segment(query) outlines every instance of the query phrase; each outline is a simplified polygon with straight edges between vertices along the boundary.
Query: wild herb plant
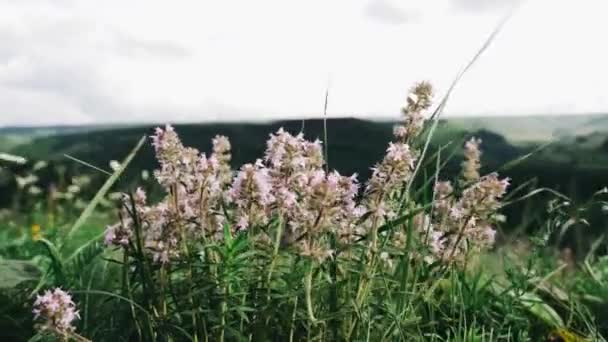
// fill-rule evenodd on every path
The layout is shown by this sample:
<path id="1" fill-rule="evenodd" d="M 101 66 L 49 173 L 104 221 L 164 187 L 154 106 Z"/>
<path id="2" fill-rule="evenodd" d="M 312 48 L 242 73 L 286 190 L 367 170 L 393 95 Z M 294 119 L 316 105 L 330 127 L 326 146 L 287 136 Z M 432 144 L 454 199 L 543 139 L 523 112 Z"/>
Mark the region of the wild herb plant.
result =
<path id="1" fill-rule="evenodd" d="M 226 137 L 216 136 L 209 155 L 183 145 L 173 128 L 158 129 L 152 139 L 160 168 L 153 174 L 167 194 L 160 202 L 151 203 L 142 189 L 124 194 L 116 223 L 108 226 L 103 238 L 93 239 L 66 256 L 61 247 L 43 239 L 51 259 L 43 279 L 30 293 L 31 297 L 43 287 L 61 286 L 67 293 L 57 289 L 37 298 L 35 316 L 47 319 L 39 335 L 78 340 L 206 340 L 299 340 L 508 341 L 537 340 L 553 331 L 592 336 L 597 340 L 603 339 L 584 298 L 558 296 L 559 292 L 548 285 L 558 273 L 547 271 L 552 265 L 541 265 L 542 256 L 535 252 L 514 260 L 505 254 L 496 269 L 490 262 L 501 254 L 493 249 L 499 226 L 505 220 L 500 211 L 509 182 L 495 173 L 480 175 L 481 142 L 474 138 L 466 142 L 461 174 L 451 181 L 441 180 L 441 153 L 426 158 L 420 140 L 425 138 L 425 116 L 431 106 L 432 88 L 425 81 L 414 87 L 403 110 L 404 122 L 395 128 L 393 141 L 389 142 L 383 159 L 374 166 L 371 178 L 361 186 L 356 175 L 345 176 L 328 169 L 321 142 L 306 140 L 303 133 L 294 134 L 281 130 L 270 135 L 264 157 L 231 172 L 230 143 Z M 76 302 L 48 308 L 53 292 Z"/>

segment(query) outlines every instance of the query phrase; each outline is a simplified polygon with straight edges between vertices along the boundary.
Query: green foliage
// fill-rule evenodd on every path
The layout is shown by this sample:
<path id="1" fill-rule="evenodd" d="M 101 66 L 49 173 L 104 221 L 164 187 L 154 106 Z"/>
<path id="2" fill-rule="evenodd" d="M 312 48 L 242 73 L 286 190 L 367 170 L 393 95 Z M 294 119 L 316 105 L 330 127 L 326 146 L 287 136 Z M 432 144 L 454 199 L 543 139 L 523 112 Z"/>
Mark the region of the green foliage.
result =
<path id="1" fill-rule="evenodd" d="M 19 260 L 8 260 L 0 258 L 0 274 L 2 275 L 0 279 L 0 289 L 8 289 L 13 288 L 27 281 L 33 281 L 39 279 L 41 272 L 35 263 Z"/>
<path id="2" fill-rule="evenodd" d="M 0 336 L 5 340 L 47 339 L 35 332 L 30 306 L 39 292 L 50 287 L 62 287 L 72 293 L 82 316 L 76 327 L 79 334 L 93 341 L 293 341 L 308 340 L 331 341 L 349 340 L 452 341 L 542 341 L 555 332 L 602 342 L 608 331 L 608 258 L 604 231 L 588 245 L 577 249 L 578 257 L 557 256 L 558 248 L 572 236 L 583 234 L 606 204 L 604 190 L 581 202 L 546 188 L 531 189 L 532 182 L 522 182 L 504 204 L 506 210 L 515 205 L 532 203 L 536 209 L 521 209 L 521 228 L 501 235 L 502 245 L 489 253 L 468 255 L 464 266 L 427 261 L 422 240 L 413 230 L 413 217 L 434 207 L 433 183 L 446 174 L 465 134 L 459 129 L 444 129 L 440 123 L 435 136 L 437 148 L 428 150 L 413 183 L 403 185 L 404 192 L 391 198 L 399 214 L 377 228 L 378 249 L 362 243 L 346 247 L 338 246 L 335 236 L 328 236 L 334 255 L 322 263 L 303 257 L 281 241 L 288 227 L 278 216 L 266 225 L 238 233 L 225 224 L 221 241 L 186 241 L 181 247 L 181 257 L 164 264 L 156 263 L 145 251 L 141 223 L 135 224 L 135 236 L 128 249 L 105 247 L 101 230 L 114 213 L 107 195 L 111 187 L 128 185 L 116 181 L 132 158 L 134 167 L 143 161 L 134 156 L 137 148 L 86 206 L 74 200 L 44 206 L 41 199 L 20 202 L 21 207 L 7 213 L 0 225 Z M 355 170 L 360 162 L 379 159 L 384 147 L 373 145 L 388 135 L 390 124 L 370 125 L 351 119 L 342 130 L 329 130 L 331 167 L 344 166 L 347 172 Z M 491 158 L 500 152 L 515 160 L 502 170 L 512 170 L 533 160 L 536 154 L 510 145 L 500 136 L 482 131 Z M 234 136 L 236 162 L 245 161 L 261 149 L 247 142 L 258 133 L 239 126 L 225 126 Z M 98 166 L 123 156 L 103 155 L 93 143 L 89 146 L 71 145 L 72 152 L 95 150 L 97 161 L 81 155 L 77 156 Z M 119 146 L 142 133 L 140 129 L 124 129 L 121 140 L 98 132 L 105 142 Z M 407 236 L 407 244 L 397 247 L 389 242 L 397 232 Z M 368 141 L 351 137 L 364 125 Z M 202 141 L 197 135 L 185 128 L 185 140 Z M 30 227 L 39 222 L 43 227 L 38 237 Z M 371 241 L 370 235 L 362 235 L 358 242 Z M 548 203 L 537 199 L 541 194 L 551 199 Z M 499 168 L 499 158 L 489 163 Z M 260 231 L 271 239 L 260 239 Z M 134 223 L 138 221 L 131 207 Z"/>

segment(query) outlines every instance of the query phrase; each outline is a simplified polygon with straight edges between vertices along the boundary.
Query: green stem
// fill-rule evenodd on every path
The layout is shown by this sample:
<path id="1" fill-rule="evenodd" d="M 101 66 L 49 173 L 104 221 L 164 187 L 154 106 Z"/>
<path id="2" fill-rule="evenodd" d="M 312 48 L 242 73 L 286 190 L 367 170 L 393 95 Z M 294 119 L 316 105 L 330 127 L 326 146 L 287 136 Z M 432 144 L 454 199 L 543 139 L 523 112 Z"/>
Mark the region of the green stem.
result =
<path id="1" fill-rule="evenodd" d="M 138 320 L 135 312 L 135 308 L 133 304 L 133 299 L 131 294 L 131 290 L 130 283 L 128 275 L 128 254 L 123 250 L 123 280 L 122 278 L 123 286 L 123 297 L 127 297 L 129 300 L 132 318 L 135 324 L 138 335 L 138 340 L 141 342 L 142 340 L 142 334 L 141 327 Z"/>
<path id="2" fill-rule="evenodd" d="M 198 307 L 195 302 L 193 294 L 194 283 L 193 278 L 193 272 L 192 263 L 188 246 L 186 233 L 185 228 L 182 224 L 181 229 L 182 247 L 183 255 L 186 259 L 187 265 L 187 278 L 189 287 L 188 292 L 188 297 L 192 310 L 192 323 L 194 331 L 193 340 L 195 342 L 199 342 L 199 336 L 198 315 Z M 175 212 L 179 214 L 179 203 L 177 187 L 173 185 L 172 193 L 173 191 L 173 196 Z M 179 216 L 178 221 L 179 223 Z"/>
<path id="3" fill-rule="evenodd" d="M 223 296 L 221 304 L 221 329 L 219 341 L 224 341 L 225 339 L 226 322 L 227 306 L 227 302 L 228 290 L 225 286 L 223 292 Z"/>
<path id="4" fill-rule="evenodd" d="M 406 244 L 405 252 L 403 257 L 404 267 L 401 283 L 403 287 L 403 295 L 400 297 L 398 306 L 401 311 L 404 307 L 405 299 L 407 295 L 407 288 L 408 280 L 410 269 L 410 250 L 412 245 L 413 231 L 413 227 L 412 220 L 410 220 L 407 225 Z"/>
<path id="5" fill-rule="evenodd" d="M 370 281 L 373 277 L 373 273 L 375 266 L 377 252 L 378 228 L 378 217 L 375 215 L 372 222 L 371 237 L 370 247 L 367 253 L 367 259 L 370 261 L 364 265 L 364 270 L 362 273 L 363 278 L 359 280 L 357 287 L 357 292 L 354 301 L 356 308 L 354 309 L 359 310 L 367 294 Z M 351 340 L 352 335 L 358 322 L 358 317 L 356 313 L 354 313 L 352 318 L 347 337 L 347 340 Z M 382 199 L 383 194 L 379 194 L 379 198 Z M 376 202 L 380 204 L 381 200 L 378 200 Z"/>
<path id="6" fill-rule="evenodd" d="M 313 310 L 312 297 L 312 280 L 314 268 L 314 262 L 310 260 L 309 269 L 305 277 L 305 296 L 309 321 L 314 324 L 318 324 L 318 320 L 315 318 Z"/>
<path id="7" fill-rule="evenodd" d="M 272 277 L 273 272 L 276 262 L 278 255 L 280 244 L 281 239 L 283 231 L 283 223 L 281 217 L 279 217 L 278 222 L 278 224 L 275 237 L 273 253 L 270 266 L 269 267 L 268 278 L 267 276 L 268 291 L 270 294 L 270 284 Z"/>
<path id="8" fill-rule="evenodd" d="M 289 336 L 289 342 L 293 342 L 294 333 L 295 329 L 295 325 L 296 317 L 298 302 L 298 296 L 295 296 L 294 301 L 294 306 L 292 316 L 290 331 Z"/>
<path id="9" fill-rule="evenodd" d="M 330 311 L 332 315 L 330 322 L 331 326 L 330 330 L 334 341 L 340 340 L 339 339 L 338 309 L 339 310 L 338 296 L 337 273 L 338 273 L 337 266 L 338 261 L 337 240 L 335 235 L 331 235 L 331 246 L 332 250 L 336 251 L 334 257 L 330 261 L 330 275 L 331 279 L 330 290 L 330 298 L 329 302 L 330 306 Z"/>

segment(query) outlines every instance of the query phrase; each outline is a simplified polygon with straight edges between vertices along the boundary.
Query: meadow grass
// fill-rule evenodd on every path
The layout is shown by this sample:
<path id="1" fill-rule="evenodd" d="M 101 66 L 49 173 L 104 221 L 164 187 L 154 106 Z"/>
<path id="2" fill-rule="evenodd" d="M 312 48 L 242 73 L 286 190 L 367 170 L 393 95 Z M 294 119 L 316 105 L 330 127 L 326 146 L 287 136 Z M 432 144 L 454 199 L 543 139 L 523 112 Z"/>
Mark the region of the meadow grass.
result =
<path id="1" fill-rule="evenodd" d="M 126 190 L 120 199 L 111 200 L 110 189 L 144 141 L 140 141 L 90 202 L 77 201 L 82 181 L 44 202 L 24 179 L 23 196 L 34 196 L 32 202 L 22 198 L 3 218 L 0 248 L 0 329 L 3 340 L 152 341 L 231 341 L 235 340 L 276 341 L 393 341 L 604 341 L 608 276 L 608 260 L 599 253 L 606 245 L 602 235 L 581 258 L 558 254 L 553 242 L 567 231 L 584 226 L 586 209 L 605 205 L 606 190 L 597 192 L 588 202 L 577 204 L 555 191 L 543 222 L 537 222 L 534 235 L 501 234 L 502 210 L 513 203 L 529 200 L 547 188 L 524 193 L 520 187 L 505 194 L 508 182 L 495 174 L 480 175 L 481 143 L 473 138 L 464 145 L 463 172 L 450 181 L 442 180 L 442 168 L 451 156 L 427 149 L 436 120 L 426 121 L 424 113 L 431 107 L 432 92 L 429 84 L 421 83 L 413 89 L 404 108 L 404 120 L 366 184 L 359 185 L 356 178 L 329 171 L 322 143 L 280 130 L 270 136 L 264 157 L 233 172 L 230 166 L 230 141 L 218 135 L 208 155 L 182 145 L 177 134 L 170 126 L 158 130 L 152 139 L 160 166 L 154 175 L 166 195 L 158 201 L 148 199 L 143 189 Z"/>

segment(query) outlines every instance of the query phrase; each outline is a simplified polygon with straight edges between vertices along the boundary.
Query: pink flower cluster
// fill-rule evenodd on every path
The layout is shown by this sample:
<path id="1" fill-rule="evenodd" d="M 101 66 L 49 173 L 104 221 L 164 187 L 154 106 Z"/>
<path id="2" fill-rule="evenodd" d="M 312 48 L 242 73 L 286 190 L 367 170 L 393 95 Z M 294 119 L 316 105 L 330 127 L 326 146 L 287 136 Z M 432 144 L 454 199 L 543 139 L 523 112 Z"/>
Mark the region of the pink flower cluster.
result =
<path id="1" fill-rule="evenodd" d="M 366 195 L 365 202 L 367 208 L 377 218 L 394 216 L 394 211 L 390 207 L 386 200 L 396 191 L 400 190 L 401 186 L 410 179 L 415 165 L 416 156 L 415 152 L 411 151 L 409 145 L 405 143 L 398 143 L 390 142 L 382 161 L 372 168 L 373 173 L 366 185 L 365 194 Z"/>
<path id="2" fill-rule="evenodd" d="M 202 238 L 221 239 L 223 223 L 229 223 L 234 232 L 267 225 L 274 218 L 280 218 L 286 227 L 284 241 L 305 255 L 321 260 L 332 254 L 323 235 L 331 231 L 339 235 L 342 241 L 352 241 L 356 233 L 355 221 L 363 212 L 355 203 L 358 187 L 356 176 L 346 177 L 334 172 L 328 174 L 323 170 L 324 162 L 320 141 L 306 141 L 301 133 L 295 136 L 281 129 L 269 138 L 264 158 L 250 164 L 243 165 L 233 179 L 230 169 L 230 144 L 226 137 L 216 137 L 213 141 L 213 152 L 209 158 L 192 148 L 184 147 L 172 127 L 168 126 L 164 129 L 158 129 L 152 139 L 160 168 L 153 174 L 167 192 L 166 199 L 155 205 L 147 205 L 146 194 L 139 188 L 132 198 L 125 196 L 121 221 L 107 227 L 105 244 L 133 248 L 136 224 L 140 230 L 144 248 L 156 262 L 165 263 L 180 256 L 180 246 L 185 241 L 195 241 Z M 225 210 L 229 210 L 232 221 L 226 222 Z"/>
<path id="3" fill-rule="evenodd" d="M 462 177 L 464 182 L 467 183 L 477 181 L 480 177 L 479 171 L 481 167 L 480 163 L 481 153 L 479 146 L 481 143 L 481 139 L 472 138 L 464 144 L 464 160 L 462 164 Z"/>
<path id="4" fill-rule="evenodd" d="M 228 194 L 228 200 L 236 205 L 235 209 L 236 225 L 239 230 L 244 230 L 252 226 L 258 226 L 267 224 L 269 219 L 268 214 L 270 207 L 274 202 L 275 198 L 272 194 L 272 189 L 268 168 L 267 170 L 259 159 L 255 164 L 246 164 L 242 166 L 236 177 Z"/>
<path id="5" fill-rule="evenodd" d="M 469 251 L 478 251 L 494 246 L 496 232 L 493 227 L 497 220 L 497 212 L 501 205 L 500 200 L 506 192 L 509 183 L 508 179 L 500 179 L 495 172 L 476 179 L 472 178 L 466 179 L 474 183 L 466 185 L 458 197 L 450 181 L 438 182 L 435 186 L 435 194 L 434 211 L 431 224 L 429 228 L 432 236 L 440 236 L 440 239 L 431 239 L 429 243 L 437 259 L 463 261 Z M 478 151 L 478 141 L 472 140 L 467 148 L 471 149 L 471 144 L 475 144 L 473 150 Z M 474 158 L 469 159 L 474 161 L 479 166 L 479 152 L 475 152 Z M 466 168 L 471 164 L 465 161 L 463 171 L 466 172 L 472 170 Z"/>
<path id="6" fill-rule="evenodd" d="M 390 142 L 383 160 L 372 168 L 373 173 L 366 185 L 363 201 L 366 211 L 371 214 L 372 222 L 365 222 L 367 231 L 375 235 L 374 230 L 385 220 L 394 218 L 400 203 L 393 198 L 393 194 L 403 191 L 403 186 L 411 180 L 418 156 L 418 151 L 411 149 L 410 142 L 420 134 L 426 121 L 425 114 L 432 104 L 433 90 L 429 82 L 420 82 L 414 86 L 408 96 L 406 105 L 402 110 L 404 117 L 404 123 L 394 127 L 393 133 L 396 141 Z M 397 231 L 396 241 L 402 240 Z"/>
<path id="7" fill-rule="evenodd" d="M 50 330 L 57 333 L 65 334 L 76 330 L 72 323 L 81 317 L 76 309 L 76 306 L 69 294 L 59 288 L 53 290 L 47 290 L 42 296 L 38 295 L 34 303 L 33 308 L 34 319 L 44 321 L 39 327 L 43 330 Z"/>
<path id="8" fill-rule="evenodd" d="M 430 83 L 426 82 L 420 82 L 414 86 L 408 96 L 406 105 L 401 109 L 404 116 L 404 124 L 395 126 L 393 133 L 397 139 L 404 142 L 409 141 L 418 136 L 424 127 L 426 111 L 432 106 L 433 89 Z"/>
<path id="9" fill-rule="evenodd" d="M 206 238 L 216 239 L 220 237 L 225 219 L 222 209 L 223 189 L 231 180 L 230 162 L 230 143 L 226 137 L 218 136 L 213 139 L 213 152 L 209 157 L 195 149 L 184 147 L 172 126 L 166 126 L 165 130 L 158 128 L 152 140 L 160 167 L 154 174 L 159 183 L 168 193 L 164 200 L 152 206 L 147 205 L 145 192 L 139 188 L 133 197 L 133 202 L 128 196 L 124 197 L 121 221 L 106 228 L 105 244 L 130 248 L 134 246 L 134 233 L 135 225 L 139 225 L 143 247 L 150 253 L 155 261 L 165 263 L 179 256 L 181 244 L 186 240 Z"/>
<path id="10" fill-rule="evenodd" d="M 146 194 L 140 189 L 131 197 L 125 196 L 120 222 L 107 227 L 105 243 L 130 250 L 141 243 L 146 253 L 159 263 L 166 263 L 180 257 L 183 243 L 205 240 L 222 240 L 224 226 L 229 226 L 233 234 L 249 230 L 256 241 L 266 243 L 277 239 L 266 232 L 277 226 L 270 223 L 278 222 L 282 247 L 291 247 L 301 255 L 321 262 L 335 254 L 329 238 L 334 236 L 340 248 L 345 248 L 369 234 L 373 236 L 370 250 L 376 250 L 379 226 L 394 218 L 397 214 L 405 187 L 412 179 L 419 153 L 410 147 L 410 141 L 418 136 L 423 128 L 425 111 L 431 107 L 432 87 L 425 82 L 415 85 L 404 109 L 405 125 L 395 127 L 395 141 L 389 143 L 383 159 L 372 168 L 373 172 L 361 194 L 356 175 L 346 176 L 326 170 L 321 141 L 307 141 L 302 133 L 294 135 L 282 129 L 270 135 L 263 158 L 244 165 L 233 175 L 230 166 L 230 143 L 226 137 L 218 136 L 212 140 L 212 152 L 209 157 L 193 148 L 184 147 L 171 125 L 157 130 L 152 140 L 160 167 L 153 173 L 168 195 L 156 205 L 147 205 Z M 436 183 L 434 207 L 431 213 L 422 213 L 416 217 L 416 231 L 435 259 L 444 260 L 462 257 L 469 251 L 488 247 L 493 244 L 495 215 L 508 183 L 494 174 L 479 177 L 479 140 L 471 139 L 465 146 L 462 189 L 455 190 L 450 182 Z M 405 246 L 405 232 L 395 232 L 392 241 L 397 248 Z M 136 227 L 140 232 L 141 242 L 134 241 Z"/>
<path id="11" fill-rule="evenodd" d="M 275 215 L 280 218 L 287 228 L 283 241 L 294 246 L 303 255 L 321 261 L 333 254 L 324 235 L 331 233 L 337 234 L 342 242 L 352 241 L 357 233 L 353 223 L 362 212 L 355 201 L 358 190 L 356 175 L 349 177 L 343 176 L 336 172 L 327 173 L 323 170 L 324 160 L 320 141 L 306 141 L 301 133 L 295 136 L 281 129 L 275 134 L 270 135 L 264 160 L 267 166 L 275 202 L 273 206 Z"/>

